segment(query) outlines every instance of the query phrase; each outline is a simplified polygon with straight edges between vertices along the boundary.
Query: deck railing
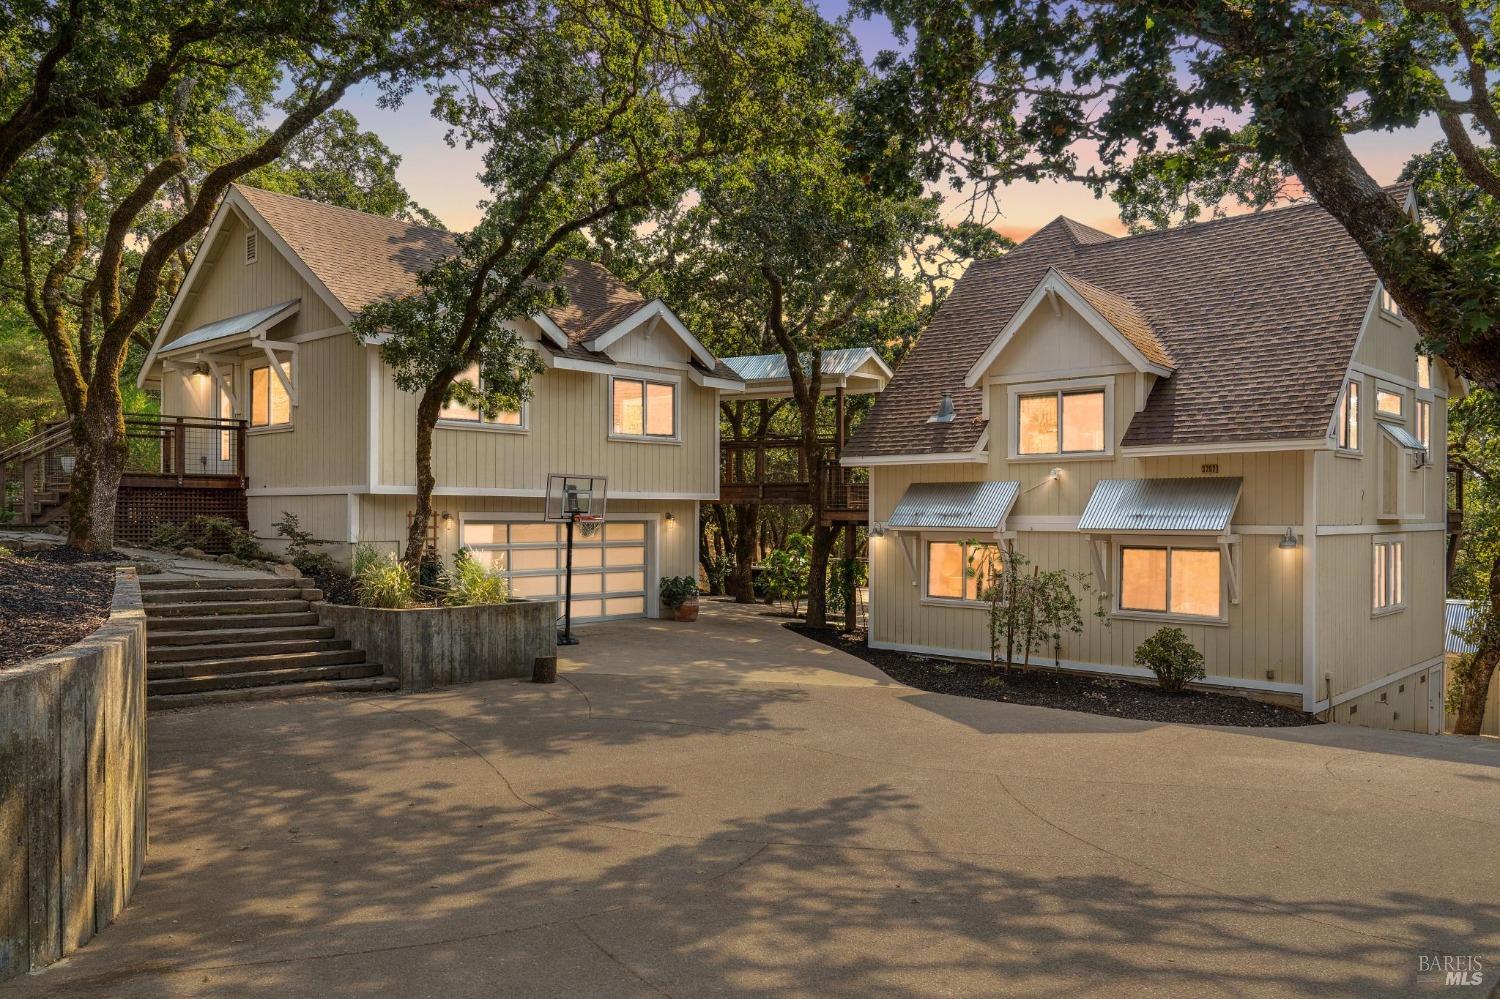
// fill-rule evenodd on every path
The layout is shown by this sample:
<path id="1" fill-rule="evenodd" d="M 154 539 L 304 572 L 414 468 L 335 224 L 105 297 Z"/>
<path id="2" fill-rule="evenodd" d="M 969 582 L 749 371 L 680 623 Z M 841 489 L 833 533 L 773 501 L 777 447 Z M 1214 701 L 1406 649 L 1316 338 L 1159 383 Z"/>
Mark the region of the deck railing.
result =
<path id="1" fill-rule="evenodd" d="M 765 438 L 756 440 L 721 440 L 720 499 L 728 503 L 812 504 L 812 487 L 806 455 L 800 438 Z M 868 483 L 859 470 L 845 468 L 838 463 L 836 442 L 832 438 L 820 440 L 819 460 L 823 463 L 824 511 L 855 512 L 867 510 L 869 501 Z"/>

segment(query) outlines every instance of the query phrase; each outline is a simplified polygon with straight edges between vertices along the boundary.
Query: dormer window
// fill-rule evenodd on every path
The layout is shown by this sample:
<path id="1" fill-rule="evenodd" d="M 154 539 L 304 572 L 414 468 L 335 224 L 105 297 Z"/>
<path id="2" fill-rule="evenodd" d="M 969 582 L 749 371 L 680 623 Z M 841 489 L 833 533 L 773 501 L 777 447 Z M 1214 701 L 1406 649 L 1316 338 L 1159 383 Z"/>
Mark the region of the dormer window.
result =
<path id="1" fill-rule="evenodd" d="M 1023 457 L 1102 453 L 1106 451 L 1107 421 L 1106 390 L 1100 386 L 1076 390 L 1060 389 L 1041 392 L 1023 392 L 1017 397 L 1016 420 L 1017 429 L 1016 454 Z"/>
<path id="2" fill-rule="evenodd" d="M 1381 312 L 1392 318 L 1400 318 L 1402 314 L 1398 305 L 1382 283 L 1378 287 L 1378 302 Z"/>
<path id="3" fill-rule="evenodd" d="M 244 245 L 244 260 L 247 265 L 256 263 L 258 259 L 258 231 L 252 229 L 246 233 Z"/>

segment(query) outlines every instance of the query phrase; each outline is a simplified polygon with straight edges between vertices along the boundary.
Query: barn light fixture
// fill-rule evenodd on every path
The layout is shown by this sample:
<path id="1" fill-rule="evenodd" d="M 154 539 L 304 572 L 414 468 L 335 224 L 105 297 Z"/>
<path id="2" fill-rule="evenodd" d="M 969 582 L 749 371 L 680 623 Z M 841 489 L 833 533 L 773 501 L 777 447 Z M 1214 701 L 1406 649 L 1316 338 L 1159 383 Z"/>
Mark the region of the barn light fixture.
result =
<path id="1" fill-rule="evenodd" d="M 1298 541 L 1293 528 L 1289 526 L 1280 540 L 1278 544 L 1278 548 L 1284 550 L 1292 550 L 1298 548 Z"/>

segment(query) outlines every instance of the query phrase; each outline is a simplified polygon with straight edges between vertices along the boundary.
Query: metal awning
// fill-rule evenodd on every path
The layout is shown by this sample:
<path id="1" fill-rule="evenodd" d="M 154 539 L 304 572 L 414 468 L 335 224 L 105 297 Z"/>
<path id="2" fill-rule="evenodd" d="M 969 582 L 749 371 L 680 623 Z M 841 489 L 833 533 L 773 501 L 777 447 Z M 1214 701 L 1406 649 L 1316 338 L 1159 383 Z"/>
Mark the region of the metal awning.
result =
<path id="1" fill-rule="evenodd" d="M 1163 533 L 1222 534 L 1227 531 L 1241 492 L 1243 480 L 1239 477 L 1104 479 L 1097 484 L 1078 524 L 1078 531 L 1088 533 L 1146 532 Z"/>
<path id="2" fill-rule="evenodd" d="M 300 300 L 293 300 L 213 322 L 195 328 L 161 347 L 160 353 L 164 355 L 189 347 L 201 347 L 212 342 L 254 332 L 258 329 L 266 329 L 295 313 L 300 306 Z"/>
<path id="3" fill-rule="evenodd" d="M 909 487 L 886 522 L 886 528 L 894 530 L 915 529 L 967 530 L 1001 532 L 1019 493 L 1019 481 L 970 481 L 966 482 L 916 483 Z"/>
<path id="4" fill-rule="evenodd" d="M 1393 439 L 1397 444 L 1406 449 L 1414 451 L 1426 451 L 1427 447 L 1409 430 L 1404 426 L 1379 422 L 1380 429 Z"/>

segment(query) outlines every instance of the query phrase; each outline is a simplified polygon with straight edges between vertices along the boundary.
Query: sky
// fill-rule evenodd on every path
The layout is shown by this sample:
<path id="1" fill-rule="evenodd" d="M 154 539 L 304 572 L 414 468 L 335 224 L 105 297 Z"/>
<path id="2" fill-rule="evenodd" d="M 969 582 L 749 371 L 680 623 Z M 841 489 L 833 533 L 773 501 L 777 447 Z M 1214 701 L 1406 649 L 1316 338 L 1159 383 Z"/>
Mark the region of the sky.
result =
<path id="1" fill-rule="evenodd" d="M 353 92 L 340 105 L 355 114 L 365 129 L 375 132 L 402 160 L 397 176 L 416 202 L 434 213 L 453 231 L 466 231 L 479 219 L 478 203 L 486 194 L 476 177 L 479 167 L 478 153 L 449 147 L 444 140 L 444 126 L 430 116 L 431 101 L 420 91 L 413 93 L 399 110 L 378 108 L 375 87 L 365 87 Z M 1084 186 L 1075 182 L 1048 181 L 1011 185 L 1000 192 L 998 218 L 991 220 L 995 228 L 1014 239 L 1022 239 L 1061 214 L 1106 232 L 1123 233 L 1125 229 L 1111 200 L 1097 198 Z M 1381 183 L 1393 183 L 1411 155 L 1426 150 L 1442 137 L 1435 121 L 1427 120 L 1416 128 L 1384 133 L 1367 133 L 1350 138 L 1350 146 L 1374 178 Z M 886 21 L 874 19 L 854 21 L 850 27 L 866 59 L 872 59 L 880 50 L 900 48 Z M 813 0 L 822 14 L 830 19 L 844 15 L 847 8 L 846 0 Z M 950 221 L 962 216 L 964 209 L 955 199 L 950 210 Z"/>

